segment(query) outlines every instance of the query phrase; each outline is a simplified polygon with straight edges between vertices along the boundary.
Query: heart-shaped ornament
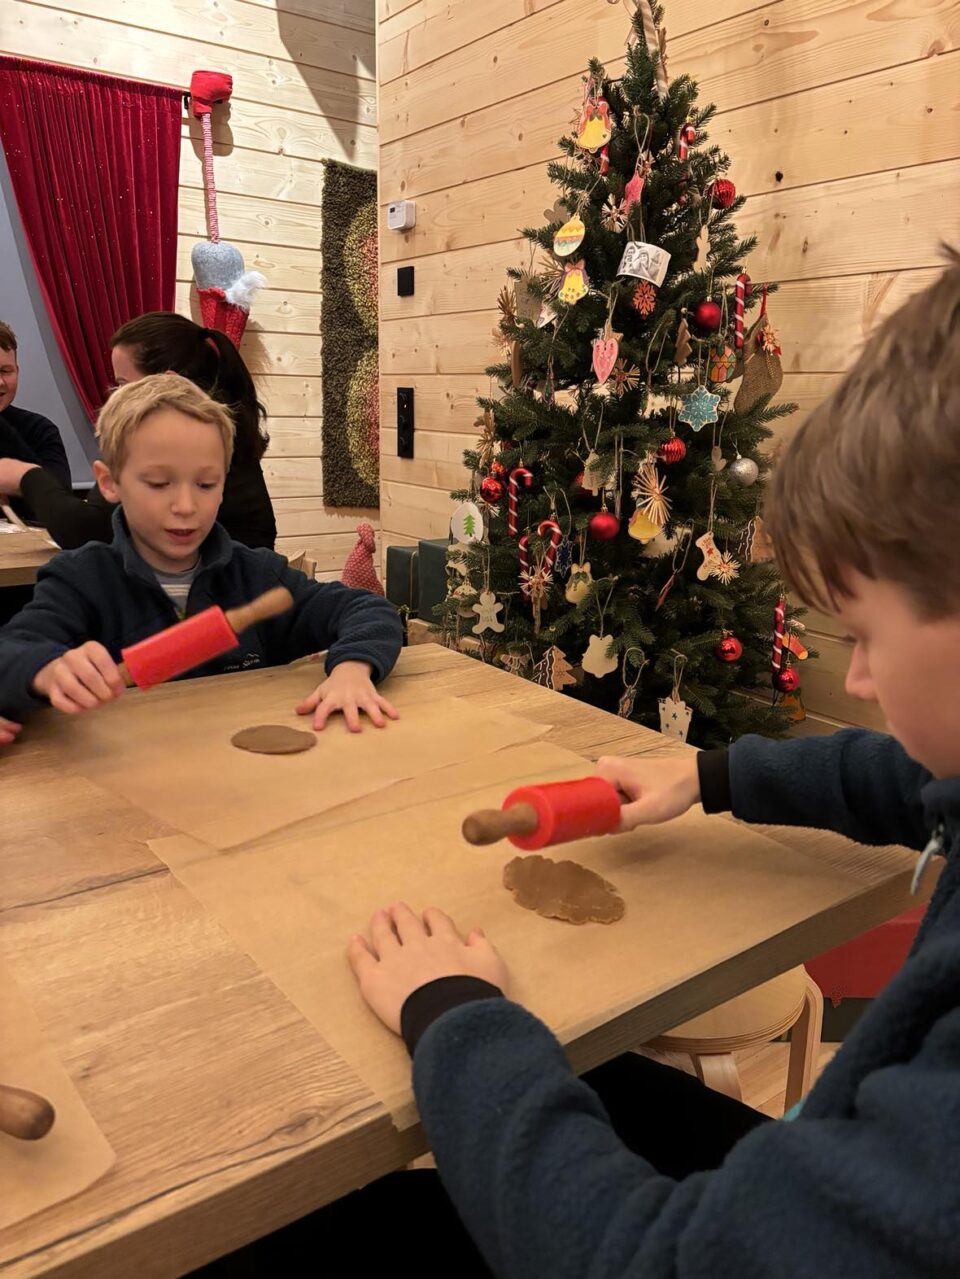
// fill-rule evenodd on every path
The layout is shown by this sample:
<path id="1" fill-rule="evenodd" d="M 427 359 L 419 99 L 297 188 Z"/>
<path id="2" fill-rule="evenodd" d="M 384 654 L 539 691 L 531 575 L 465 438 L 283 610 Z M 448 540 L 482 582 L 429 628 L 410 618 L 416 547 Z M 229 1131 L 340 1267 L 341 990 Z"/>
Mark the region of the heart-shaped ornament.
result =
<path id="1" fill-rule="evenodd" d="M 603 385 L 609 377 L 617 360 L 619 351 L 619 343 L 615 337 L 606 338 L 598 337 L 593 340 L 592 349 L 592 366 L 597 378 L 598 386 Z"/>

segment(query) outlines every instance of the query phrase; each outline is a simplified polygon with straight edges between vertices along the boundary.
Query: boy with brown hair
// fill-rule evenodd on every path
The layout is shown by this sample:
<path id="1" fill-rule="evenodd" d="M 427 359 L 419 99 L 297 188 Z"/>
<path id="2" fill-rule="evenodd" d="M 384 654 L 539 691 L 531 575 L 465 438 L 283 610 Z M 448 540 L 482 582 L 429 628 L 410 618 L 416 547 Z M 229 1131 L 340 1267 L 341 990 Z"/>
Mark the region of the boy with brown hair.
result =
<path id="1" fill-rule="evenodd" d="M 14 330 L 5 322 L 0 319 L 0 457 L 44 466 L 53 473 L 66 489 L 71 486 L 71 472 L 61 436 L 56 425 L 42 415 L 13 405 L 19 385 L 18 343 Z"/>
<path id="2" fill-rule="evenodd" d="M 58 553 L 39 574 L 33 601 L 0 631 L 0 714 L 15 720 L 45 701 L 68 715 L 94 709 L 122 695 L 125 686 L 116 665 L 124 648 L 214 604 L 226 609 L 243 605 L 278 584 L 287 587 L 295 599 L 293 609 L 242 634 L 239 648 L 189 672 L 187 677 L 282 664 L 325 649 L 327 678 L 296 707 L 321 730 L 332 713 L 341 711 L 350 730 L 359 732 L 361 711 L 380 727 L 397 713 L 374 687 L 391 671 L 401 648 L 401 625 L 395 610 L 381 597 L 334 583 L 318 583 L 291 569 L 283 557 L 265 548 L 252 549 L 232 541 L 216 520 L 234 444 L 234 424 L 225 408 L 176 373 L 145 377 L 113 393 L 97 421 L 102 460 L 93 463 L 98 485 L 108 501 L 120 504 L 113 518 L 114 540 Z"/>
<path id="3" fill-rule="evenodd" d="M 429 1233 L 447 1232 L 430 1273 L 487 1274 L 516 1279 L 634 1276 L 638 1279 L 821 1279 L 832 1275 L 895 1279 L 960 1275 L 960 682 L 960 566 L 954 540 L 960 530 L 960 259 L 953 254 L 942 278 L 888 319 L 836 390 L 801 426 L 775 473 L 767 511 L 784 578 L 800 597 L 832 612 L 854 641 L 846 691 L 881 705 L 892 736 L 857 730 L 783 743 L 747 736 L 726 750 L 666 759 L 602 759 L 597 770 L 624 793 L 623 829 L 677 817 L 695 803 L 749 821 L 826 827 L 868 844 L 900 843 L 947 859 L 911 955 L 843 1044 L 791 1122 L 774 1122 L 666 1067 L 635 1057 L 619 1059 L 578 1082 L 548 1028 L 504 997 L 508 975 L 494 948 L 477 929 L 463 939 L 446 915 L 395 905 L 373 916 L 369 937 L 354 937 L 348 952 L 363 995 L 383 1022 L 404 1036 L 411 1052 L 418 1105 L 444 1186 L 486 1262 L 482 1264 L 434 1183 L 388 1180 L 342 1202 L 328 1220 L 338 1227 L 401 1202 L 408 1232 L 418 1201 L 432 1197 Z"/>

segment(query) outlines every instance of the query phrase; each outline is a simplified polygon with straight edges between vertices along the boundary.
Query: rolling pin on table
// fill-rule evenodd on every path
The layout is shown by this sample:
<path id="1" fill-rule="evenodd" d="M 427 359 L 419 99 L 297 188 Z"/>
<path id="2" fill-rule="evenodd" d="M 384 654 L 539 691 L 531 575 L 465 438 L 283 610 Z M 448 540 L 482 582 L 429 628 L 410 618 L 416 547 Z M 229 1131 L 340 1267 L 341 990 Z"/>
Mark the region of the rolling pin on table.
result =
<path id="1" fill-rule="evenodd" d="M 0 1132 L 22 1140 L 39 1140 L 49 1132 L 55 1120 L 55 1109 L 47 1099 L 34 1092 L 5 1084 L 0 1084 Z"/>
<path id="2" fill-rule="evenodd" d="M 529 851 L 617 831 L 620 823 L 621 796 L 613 785 L 599 777 L 587 777 L 583 779 L 519 787 L 507 795 L 500 810 L 482 810 L 469 815 L 463 822 L 462 833 L 468 843 L 478 846 L 489 845 L 506 837 L 516 847 Z"/>

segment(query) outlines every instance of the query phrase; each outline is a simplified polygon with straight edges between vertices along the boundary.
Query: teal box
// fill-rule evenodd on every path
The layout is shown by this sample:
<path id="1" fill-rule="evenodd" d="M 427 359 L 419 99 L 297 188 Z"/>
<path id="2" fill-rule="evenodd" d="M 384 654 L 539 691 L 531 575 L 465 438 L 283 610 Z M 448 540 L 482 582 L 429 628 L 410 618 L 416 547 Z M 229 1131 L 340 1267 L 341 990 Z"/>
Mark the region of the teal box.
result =
<path id="1" fill-rule="evenodd" d="M 390 545 L 386 547 L 386 598 L 398 608 L 408 609 L 411 616 L 416 616 L 419 601 L 418 546 Z"/>
<path id="2" fill-rule="evenodd" d="M 450 543 L 448 538 L 428 540 L 420 540 L 418 547 L 419 595 L 418 617 L 433 624 L 438 620 L 433 611 L 435 606 L 443 602 L 447 595 L 447 551 Z"/>

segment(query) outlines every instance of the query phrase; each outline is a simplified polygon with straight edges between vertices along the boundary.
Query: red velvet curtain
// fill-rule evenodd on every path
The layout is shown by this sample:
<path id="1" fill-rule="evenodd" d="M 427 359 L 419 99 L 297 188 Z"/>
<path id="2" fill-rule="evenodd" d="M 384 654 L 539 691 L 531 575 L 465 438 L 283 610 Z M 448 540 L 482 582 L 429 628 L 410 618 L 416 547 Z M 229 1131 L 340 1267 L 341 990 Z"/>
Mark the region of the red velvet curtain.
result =
<path id="1" fill-rule="evenodd" d="M 113 382 L 109 338 L 121 323 L 149 310 L 173 310 L 175 295 L 178 193 L 182 90 L 153 85 L 0 55 L 0 133 L 28 245 L 55 334 L 82 403 L 93 420 Z"/>

